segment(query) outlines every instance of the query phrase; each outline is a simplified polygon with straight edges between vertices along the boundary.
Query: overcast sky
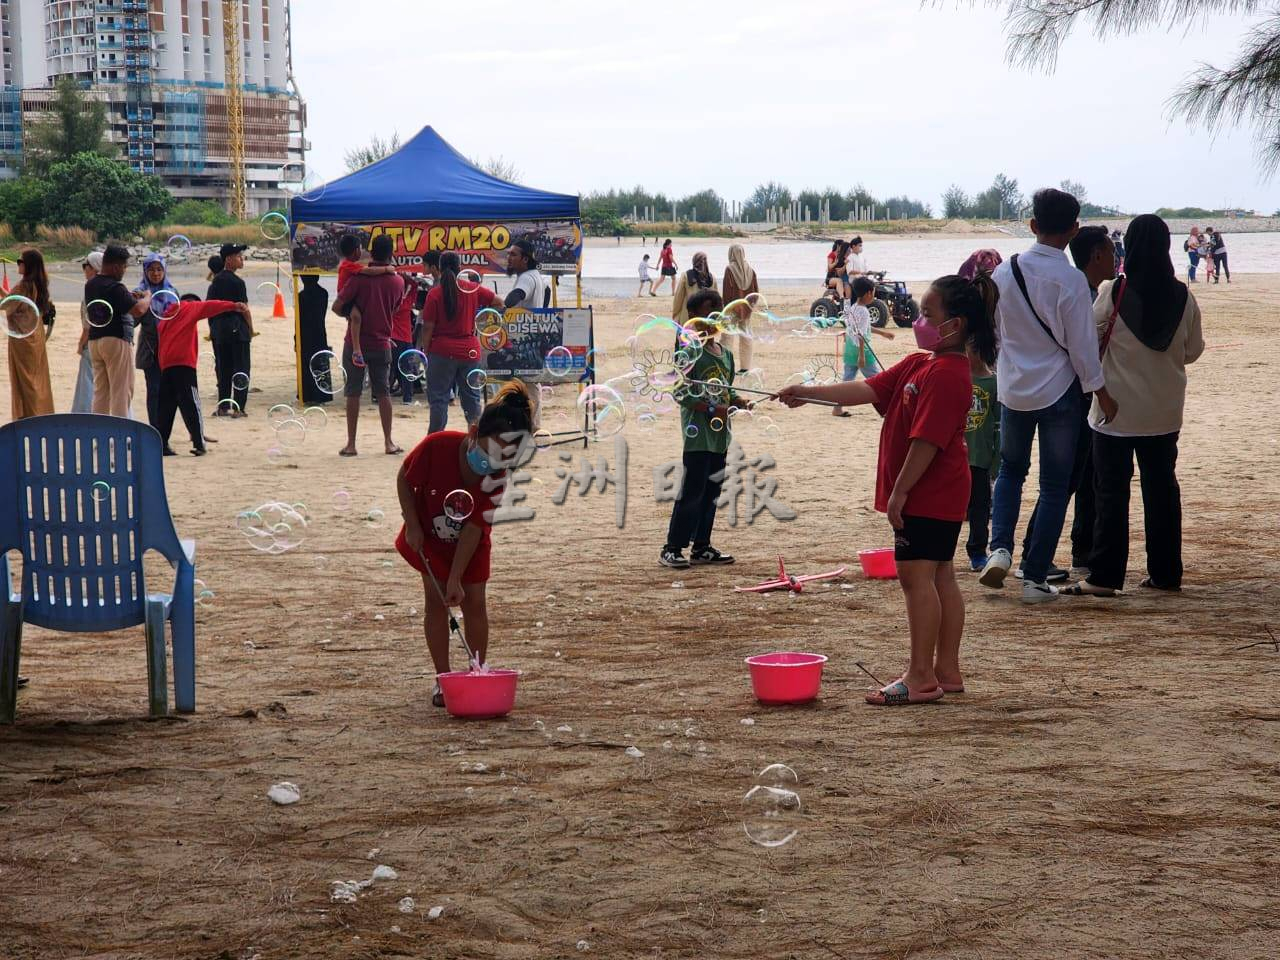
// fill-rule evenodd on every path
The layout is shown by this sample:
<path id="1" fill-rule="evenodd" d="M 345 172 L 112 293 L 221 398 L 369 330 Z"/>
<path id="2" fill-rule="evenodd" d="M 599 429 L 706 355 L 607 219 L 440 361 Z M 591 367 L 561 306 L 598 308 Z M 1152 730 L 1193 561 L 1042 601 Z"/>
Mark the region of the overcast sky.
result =
<path id="1" fill-rule="evenodd" d="M 528 185 L 571 193 L 641 184 L 677 197 L 710 186 L 727 199 L 745 199 L 756 184 L 773 178 L 795 189 L 863 184 L 878 196 L 906 193 L 941 207 L 940 194 L 954 181 L 974 193 L 1001 171 L 1017 178 L 1025 191 L 1069 177 L 1084 183 L 1091 199 L 1137 212 L 1161 206 L 1246 207 L 1270 213 L 1280 206 L 1280 193 L 1259 174 L 1250 130 L 1225 131 L 1215 138 L 1169 117 L 1165 100 L 1198 61 L 1224 66 L 1252 19 L 1222 16 L 1185 33 L 1152 32 L 1102 43 L 1087 31 L 1072 36 L 1052 76 L 1008 67 L 999 13 L 984 6 L 921 9 L 915 0 L 791 0 L 787 2 L 704 0 L 650 4 L 596 0 L 453 3 L 389 0 L 354 5 L 347 0 L 307 0 L 292 4 L 293 54 L 297 84 L 308 104 L 312 167 L 327 180 L 343 173 L 343 151 L 375 134 L 409 136 L 428 123 L 467 156 L 502 156 L 515 163 Z"/>

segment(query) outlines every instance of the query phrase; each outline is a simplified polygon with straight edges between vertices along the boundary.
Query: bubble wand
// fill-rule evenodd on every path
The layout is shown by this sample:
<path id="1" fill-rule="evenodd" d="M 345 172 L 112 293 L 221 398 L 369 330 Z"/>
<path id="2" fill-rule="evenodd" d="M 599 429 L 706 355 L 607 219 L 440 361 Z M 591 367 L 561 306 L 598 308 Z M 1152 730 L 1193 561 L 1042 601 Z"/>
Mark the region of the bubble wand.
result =
<path id="1" fill-rule="evenodd" d="M 451 633 L 456 634 L 467 655 L 469 665 L 474 669 L 479 669 L 481 666 L 466 640 L 461 627 L 451 608 L 446 601 L 444 593 L 427 560 L 422 550 L 418 549 L 417 553 L 429 578 L 433 584 L 442 604 L 445 608 L 449 619 Z"/>
<path id="2" fill-rule="evenodd" d="M 683 382 L 686 383 L 723 389 L 729 389 L 735 392 L 759 395 L 773 400 L 777 395 L 776 391 L 759 390 L 747 388 L 730 386 L 720 382 L 706 381 L 684 378 Z M 831 401 L 816 399 L 806 399 L 804 403 L 822 406 L 835 407 L 841 405 Z"/>

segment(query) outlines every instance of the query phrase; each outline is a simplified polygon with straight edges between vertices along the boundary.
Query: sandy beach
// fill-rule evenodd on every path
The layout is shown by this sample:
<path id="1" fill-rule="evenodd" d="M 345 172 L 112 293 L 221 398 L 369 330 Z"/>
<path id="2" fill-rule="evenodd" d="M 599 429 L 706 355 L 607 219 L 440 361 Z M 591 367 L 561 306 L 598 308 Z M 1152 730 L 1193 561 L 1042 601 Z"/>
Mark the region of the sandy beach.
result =
<path id="1" fill-rule="evenodd" d="M 857 659 L 885 679 L 906 662 L 905 617 L 897 583 L 863 580 L 855 552 L 891 543 L 886 520 L 871 509 L 879 420 L 866 408 L 839 422 L 818 409 L 772 411 L 778 435 L 752 425 L 738 437 L 749 457 L 773 456 L 778 497 L 798 518 L 717 525 L 716 545 L 737 555 L 735 567 L 674 572 L 656 565 L 670 506 L 653 501 L 653 468 L 680 455 L 679 429 L 668 417 L 647 433 L 630 421 L 626 527 L 616 528 L 614 487 L 552 504 L 565 465 L 550 451 L 536 456 L 527 501 L 537 518 L 495 529 L 491 664 L 523 670 L 516 711 L 505 721 L 461 723 L 430 706 L 431 673 L 421 632 L 422 585 L 395 553 L 397 459 L 381 454 L 373 408 L 365 405 L 359 459 L 338 459 L 344 430 L 339 407 L 281 463 L 268 463 L 270 405 L 294 402 L 292 321 L 260 320 L 247 420 L 209 420 L 212 455 L 189 458 L 181 425 L 164 474 L 179 535 L 197 540 L 197 574 L 216 595 L 198 610 L 198 712 L 148 721 L 143 629 L 75 637 L 25 630 L 17 725 L 0 729 L 0 929 L 6 958 L 35 958 L 604 957 L 1264 958 L 1274 956 L 1280 913 L 1274 894 L 1280 791 L 1280 713 L 1273 690 L 1280 650 L 1262 644 L 1279 602 L 1277 431 L 1263 415 L 1275 397 L 1277 276 L 1237 274 L 1233 285 L 1197 286 L 1209 348 L 1191 370 L 1181 447 L 1186 587 L 1177 597 L 1137 591 L 1143 561 L 1140 500 L 1135 487 L 1129 593 L 1116 601 L 1068 600 L 1029 609 L 965 575 L 967 693 L 923 709 L 867 708 Z M 744 656 L 792 648 L 830 655 L 820 701 L 802 709 L 763 708 L 752 699 Z M 775 762 L 794 768 L 803 805 L 797 838 L 773 850 L 745 836 L 742 801 L 758 770 Z M 236 513 L 274 500 L 305 504 L 311 517 L 302 546 L 276 557 L 255 552 L 236 528 Z M 623 346 L 638 314 L 670 301 L 601 300 L 595 322 L 610 377 L 630 366 Z M 74 385 L 76 305 L 58 285 L 59 330 L 50 345 L 57 410 L 67 410 Z M 774 573 L 779 552 L 793 574 L 850 566 L 848 578 L 792 596 L 733 593 Z M 771 384 L 833 355 L 830 339 L 758 345 Z M 426 433 L 426 406 L 396 407 L 396 438 L 408 448 Z M 331 881 L 367 879 L 378 864 L 395 869 L 347 904 L 330 901 Z M 772 299 L 779 314 L 807 313 L 810 290 L 785 289 Z M 568 430 L 574 391 L 560 388 L 549 408 L 549 426 Z M 301 803 L 277 808 L 265 794 L 279 780 L 299 785 Z M 204 410 L 215 397 L 209 346 L 201 341 Z M 911 350 L 910 330 L 877 350 L 890 363 Z M 584 452 L 618 465 L 612 439 Z M 149 588 L 169 588 L 158 566 Z M 7 373 L 0 420 L 9 422 Z"/>

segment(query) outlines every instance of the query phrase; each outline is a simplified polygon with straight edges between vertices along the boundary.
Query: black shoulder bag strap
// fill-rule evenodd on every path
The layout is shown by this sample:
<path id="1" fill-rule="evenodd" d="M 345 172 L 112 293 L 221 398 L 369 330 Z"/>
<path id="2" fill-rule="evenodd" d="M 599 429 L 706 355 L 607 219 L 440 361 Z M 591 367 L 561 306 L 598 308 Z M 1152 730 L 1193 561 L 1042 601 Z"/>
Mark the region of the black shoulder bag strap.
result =
<path id="1" fill-rule="evenodd" d="M 1016 253 L 1011 259 L 1011 268 L 1018 286 L 1033 316 L 1047 335 L 1060 349 L 1069 354 L 1068 350 L 1058 340 L 1050 328 L 1040 316 L 1030 298 L 1024 276 L 1018 264 L 1018 257 Z"/>

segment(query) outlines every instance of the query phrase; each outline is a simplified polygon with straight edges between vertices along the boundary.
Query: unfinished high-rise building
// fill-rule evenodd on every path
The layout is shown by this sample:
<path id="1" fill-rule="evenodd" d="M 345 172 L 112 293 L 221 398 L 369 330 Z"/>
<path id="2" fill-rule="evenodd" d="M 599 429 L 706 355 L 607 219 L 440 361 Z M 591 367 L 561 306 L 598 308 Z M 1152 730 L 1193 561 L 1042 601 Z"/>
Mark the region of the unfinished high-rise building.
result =
<path id="1" fill-rule="evenodd" d="M 251 217 L 281 205 L 290 191 L 297 192 L 305 174 L 305 109 L 292 75 L 289 0 L 130 0 L 0 0 L 3 87 L 0 91 L 0 178 L 17 176 L 22 168 L 23 127 L 47 108 L 57 80 L 73 77 L 91 96 L 107 104 L 111 141 L 135 170 L 156 175 L 176 197 L 232 202 L 235 153 L 230 137 L 224 9 L 238 7 L 245 207 Z"/>

